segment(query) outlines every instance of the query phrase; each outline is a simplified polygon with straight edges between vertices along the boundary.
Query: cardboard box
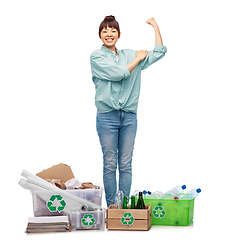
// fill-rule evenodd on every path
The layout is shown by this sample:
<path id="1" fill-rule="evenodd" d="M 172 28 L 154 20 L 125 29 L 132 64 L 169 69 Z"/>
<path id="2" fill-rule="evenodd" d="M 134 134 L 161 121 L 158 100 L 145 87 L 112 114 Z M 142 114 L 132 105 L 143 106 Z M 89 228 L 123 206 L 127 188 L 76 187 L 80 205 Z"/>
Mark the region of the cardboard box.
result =
<path id="1" fill-rule="evenodd" d="M 74 178 L 74 175 L 70 167 L 71 166 L 69 166 L 65 164 L 61 163 L 57 165 L 54 165 L 50 168 L 44 170 L 36 174 L 39 177 L 45 180 L 50 179 L 61 179 L 63 182 L 64 183 L 73 178 Z"/>
<path id="2" fill-rule="evenodd" d="M 107 219 L 106 228 L 109 230 L 149 230 L 151 226 L 151 216 L 152 214 L 151 209 L 151 205 L 146 205 L 146 209 L 115 209 L 113 204 L 107 210 Z"/>

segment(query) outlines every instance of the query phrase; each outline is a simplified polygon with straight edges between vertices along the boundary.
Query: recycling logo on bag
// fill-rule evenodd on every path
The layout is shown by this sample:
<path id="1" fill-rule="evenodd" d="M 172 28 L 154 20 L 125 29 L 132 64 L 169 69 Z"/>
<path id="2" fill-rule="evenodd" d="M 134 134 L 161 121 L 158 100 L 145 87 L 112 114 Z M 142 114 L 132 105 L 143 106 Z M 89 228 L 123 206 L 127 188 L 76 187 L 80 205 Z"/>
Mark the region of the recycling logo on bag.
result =
<path id="1" fill-rule="evenodd" d="M 96 221 L 92 214 L 85 214 L 81 220 L 81 224 L 82 226 L 87 228 L 88 227 L 92 227 L 95 223 Z"/>
<path id="2" fill-rule="evenodd" d="M 161 219 L 165 217 L 166 213 L 164 209 L 164 207 L 160 206 L 155 206 L 152 212 L 154 217 L 156 218 L 160 218 Z"/>
<path id="3" fill-rule="evenodd" d="M 135 221 L 133 216 L 132 213 L 128 212 L 125 212 L 121 218 L 121 221 L 123 225 L 131 226 L 133 223 Z"/>
<path id="4" fill-rule="evenodd" d="M 63 199 L 61 195 L 52 195 L 49 200 L 46 204 L 46 205 L 50 212 L 56 212 L 58 211 L 59 213 L 63 211 L 66 206 L 66 202 Z"/>

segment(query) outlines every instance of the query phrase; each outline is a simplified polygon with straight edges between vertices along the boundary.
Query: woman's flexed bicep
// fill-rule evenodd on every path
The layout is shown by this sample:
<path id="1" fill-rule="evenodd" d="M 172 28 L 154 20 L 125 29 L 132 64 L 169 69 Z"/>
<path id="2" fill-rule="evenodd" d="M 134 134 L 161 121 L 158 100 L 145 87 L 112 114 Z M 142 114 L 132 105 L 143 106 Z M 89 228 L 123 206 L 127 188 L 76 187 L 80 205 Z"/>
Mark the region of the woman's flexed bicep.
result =
<path id="1" fill-rule="evenodd" d="M 155 45 L 154 50 L 148 52 L 147 56 L 146 57 L 143 61 L 140 62 L 141 66 L 142 71 L 143 70 L 147 68 L 152 64 L 164 57 L 166 52 L 167 52 L 167 48 L 165 46 Z"/>
<path id="2" fill-rule="evenodd" d="M 98 78 L 102 80 L 115 81 L 120 81 L 124 79 L 129 77 L 130 73 L 127 67 L 125 66 L 119 66 L 116 62 L 112 61 L 107 57 L 104 55 L 102 55 L 92 54 L 90 58 L 91 68 L 92 72 L 92 76 Z"/>

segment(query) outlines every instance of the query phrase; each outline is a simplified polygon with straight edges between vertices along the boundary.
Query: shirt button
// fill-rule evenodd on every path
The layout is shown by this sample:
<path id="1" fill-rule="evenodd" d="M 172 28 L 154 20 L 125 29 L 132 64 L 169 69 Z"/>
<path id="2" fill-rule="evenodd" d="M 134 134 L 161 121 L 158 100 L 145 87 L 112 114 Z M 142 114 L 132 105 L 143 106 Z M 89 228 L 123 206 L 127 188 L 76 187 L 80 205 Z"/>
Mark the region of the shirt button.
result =
<path id="1" fill-rule="evenodd" d="M 120 90 L 123 91 L 123 88 Z"/>

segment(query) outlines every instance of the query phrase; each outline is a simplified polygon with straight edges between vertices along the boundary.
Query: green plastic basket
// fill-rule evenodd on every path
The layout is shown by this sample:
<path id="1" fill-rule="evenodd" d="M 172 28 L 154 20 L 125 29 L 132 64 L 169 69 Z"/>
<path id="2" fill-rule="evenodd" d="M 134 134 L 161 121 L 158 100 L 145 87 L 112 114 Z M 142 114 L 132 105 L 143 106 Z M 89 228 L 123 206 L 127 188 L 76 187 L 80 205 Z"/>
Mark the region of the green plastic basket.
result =
<path id="1" fill-rule="evenodd" d="M 145 206 L 146 205 L 151 205 L 152 211 L 152 225 L 161 225 L 182 226 L 187 226 L 191 223 L 193 219 L 194 207 L 194 199 L 190 200 L 183 200 L 155 199 L 144 199 Z"/>

